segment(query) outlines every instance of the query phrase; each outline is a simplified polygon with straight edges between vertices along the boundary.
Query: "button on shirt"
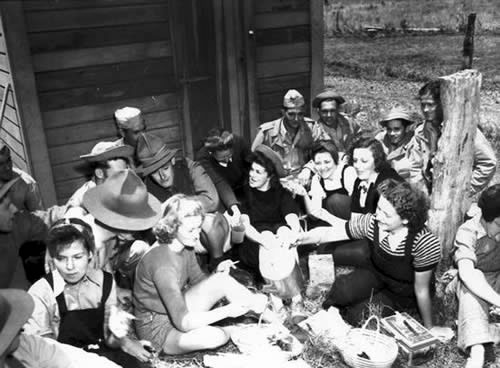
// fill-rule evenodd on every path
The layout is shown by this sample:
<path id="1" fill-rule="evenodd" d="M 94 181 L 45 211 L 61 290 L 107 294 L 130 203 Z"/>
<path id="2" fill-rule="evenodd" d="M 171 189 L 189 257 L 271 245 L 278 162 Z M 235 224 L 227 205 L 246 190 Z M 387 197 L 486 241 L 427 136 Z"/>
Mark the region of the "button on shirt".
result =
<path id="1" fill-rule="evenodd" d="M 269 147 L 274 151 L 279 154 L 283 161 L 285 168 L 290 172 L 298 171 L 309 160 L 309 148 L 313 142 L 312 133 L 307 123 L 311 120 L 306 117 L 305 122 L 301 123 L 295 137 L 291 136 L 284 125 L 284 118 L 265 123 L 261 125 L 252 145 L 252 152 L 258 145 L 263 144 Z"/>
<path id="2" fill-rule="evenodd" d="M 64 292 L 66 304 L 69 311 L 96 308 L 99 306 L 102 295 L 103 280 L 104 276 L 102 271 L 89 268 L 87 273 L 81 281 L 73 285 L 67 284 L 57 270 L 52 272 L 54 283 L 54 290 L 45 278 L 38 280 L 28 291 L 35 301 L 35 307 L 31 317 L 24 327 L 25 332 L 29 334 L 40 335 L 49 335 L 57 339 L 61 319 L 56 299 L 57 296 Z M 116 304 L 116 287 L 114 281 L 111 291 L 105 305 L 105 321 L 104 325 L 107 326 L 107 319 L 111 306 Z"/>

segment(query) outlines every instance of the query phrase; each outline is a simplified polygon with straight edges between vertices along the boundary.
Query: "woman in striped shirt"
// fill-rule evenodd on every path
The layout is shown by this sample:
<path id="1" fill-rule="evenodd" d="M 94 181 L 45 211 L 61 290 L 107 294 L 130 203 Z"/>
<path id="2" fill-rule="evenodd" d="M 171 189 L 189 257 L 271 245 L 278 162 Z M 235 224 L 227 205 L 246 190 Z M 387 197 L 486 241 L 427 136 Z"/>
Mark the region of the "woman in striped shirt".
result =
<path id="1" fill-rule="evenodd" d="M 318 227 L 302 235 L 299 244 L 318 244 L 335 241 L 366 238 L 371 241 L 371 252 L 369 265 L 365 268 L 358 268 L 351 273 L 337 277 L 322 307 L 336 306 L 344 310 L 346 319 L 354 325 L 361 321 L 369 303 L 382 305 L 390 308 L 384 308 L 383 313 L 387 315 L 392 310 L 418 308 L 424 324 L 428 328 L 433 327 L 432 317 L 431 294 L 433 278 L 433 272 L 441 257 L 441 247 L 438 239 L 425 226 L 429 206 L 426 194 L 407 183 L 388 179 L 379 186 L 380 197 L 375 214 L 354 214 L 349 221 L 338 219 L 338 223 L 328 227 Z"/>

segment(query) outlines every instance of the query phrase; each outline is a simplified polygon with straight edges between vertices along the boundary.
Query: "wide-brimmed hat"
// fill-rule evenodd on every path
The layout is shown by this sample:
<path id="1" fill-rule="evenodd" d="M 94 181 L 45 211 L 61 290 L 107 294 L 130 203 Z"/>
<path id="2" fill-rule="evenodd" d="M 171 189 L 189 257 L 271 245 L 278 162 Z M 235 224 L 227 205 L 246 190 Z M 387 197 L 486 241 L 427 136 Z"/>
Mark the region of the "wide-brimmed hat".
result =
<path id="1" fill-rule="evenodd" d="M 115 119 L 118 126 L 125 129 L 128 129 L 142 122 L 141 110 L 137 108 L 133 107 L 125 107 L 116 110 L 114 114 Z"/>
<path id="2" fill-rule="evenodd" d="M 402 120 L 405 125 L 407 126 L 413 124 L 413 119 L 412 119 L 409 111 L 404 107 L 400 106 L 398 106 L 391 108 L 382 118 L 382 119 L 379 123 L 380 125 L 384 127 L 386 126 L 388 121 L 395 120 Z"/>
<path id="3" fill-rule="evenodd" d="M 34 309 L 34 302 L 31 296 L 24 290 L 12 289 L 0 289 L 0 356 L 4 355 L 6 351 L 23 326 L 30 317 Z"/>
<path id="4" fill-rule="evenodd" d="M 83 198 L 83 203 L 85 207 L 95 219 L 107 226 L 116 229 L 134 231 L 139 231 L 148 229 L 153 227 L 161 217 L 161 204 L 159 200 L 147 191 L 145 184 L 142 181 L 132 170 L 129 169 L 118 172 L 107 178 L 105 182 L 90 189 L 86 192 Z"/>
<path id="5" fill-rule="evenodd" d="M 256 147 L 254 151 L 256 152 L 260 152 L 261 153 L 272 162 L 277 174 L 280 178 L 284 177 L 288 174 L 284 167 L 283 162 L 280 156 L 274 151 L 269 147 L 261 144 Z"/>
<path id="6" fill-rule="evenodd" d="M 339 105 L 345 103 L 345 99 L 339 94 L 333 90 L 331 89 L 325 89 L 320 93 L 313 99 L 312 106 L 315 108 L 319 108 L 322 102 L 326 100 L 335 100 Z"/>
<path id="7" fill-rule="evenodd" d="M 288 90 L 284 97 L 283 103 L 283 107 L 288 108 L 301 108 L 305 105 L 305 101 L 303 96 L 298 91 L 294 89 L 289 89 L 291 90 Z"/>
<path id="8" fill-rule="evenodd" d="M 149 133 L 141 133 L 138 138 L 136 154 L 140 165 L 136 168 L 136 172 L 143 177 L 147 176 L 161 168 L 170 161 L 175 156 L 179 149 L 169 149 L 160 137 Z"/>
<path id="9" fill-rule="evenodd" d="M 109 160 L 117 158 L 128 157 L 132 157 L 134 153 L 134 148 L 129 145 L 123 144 L 122 140 L 118 140 L 113 142 L 106 141 L 97 143 L 92 149 L 90 153 L 85 155 L 81 155 L 80 158 L 90 162 L 100 162 Z"/>

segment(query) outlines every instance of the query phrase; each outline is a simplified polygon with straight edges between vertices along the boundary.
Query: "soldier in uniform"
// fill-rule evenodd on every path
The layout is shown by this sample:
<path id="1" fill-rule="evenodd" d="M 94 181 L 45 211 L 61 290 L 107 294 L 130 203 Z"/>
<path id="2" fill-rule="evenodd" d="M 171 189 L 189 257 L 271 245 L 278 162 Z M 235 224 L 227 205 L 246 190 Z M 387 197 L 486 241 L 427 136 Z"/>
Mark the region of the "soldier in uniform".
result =
<path id="1" fill-rule="evenodd" d="M 252 145 L 252 152 L 258 146 L 262 144 L 269 147 L 281 157 L 288 174 L 299 172 L 305 163 L 309 161 L 310 149 L 313 141 L 311 129 L 309 128 L 308 123 L 312 123 L 311 119 L 305 117 L 305 104 L 304 97 L 297 91 L 291 88 L 284 97 L 282 112 L 282 117 L 273 121 L 267 122 L 261 125 Z"/>

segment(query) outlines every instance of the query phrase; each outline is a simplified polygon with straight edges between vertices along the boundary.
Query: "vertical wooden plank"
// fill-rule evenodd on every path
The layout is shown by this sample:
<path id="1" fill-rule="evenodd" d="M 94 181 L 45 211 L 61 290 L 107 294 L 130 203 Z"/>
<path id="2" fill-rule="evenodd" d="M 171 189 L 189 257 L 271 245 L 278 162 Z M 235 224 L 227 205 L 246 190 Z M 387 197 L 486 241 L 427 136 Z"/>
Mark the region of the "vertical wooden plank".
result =
<path id="1" fill-rule="evenodd" d="M 223 9 L 222 0 L 213 0 L 214 22 L 215 35 L 216 53 L 216 68 L 217 90 L 217 96 L 220 120 L 219 126 L 221 126 L 227 129 L 231 129 L 225 120 L 224 105 L 224 87 L 227 82 L 224 71 L 224 42 L 223 19 Z"/>
<path id="2" fill-rule="evenodd" d="M 223 0 L 224 8 L 224 14 L 226 42 L 226 58 L 227 64 L 229 97 L 230 109 L 231 131 L 238 135 L 242 135 L 242 128 L 240 118 L 240 105 L 239 107 L 240 96 L 238 72 L 238 57 L 236 36 L 238 33 L 236 21 L 234 16 L 235 12 L 235 2 L 232 0 Z"/>
<path id="3" fill-rule="evenodd" d="M 186 73 L 186 66 L 184 61 L 185 57 L 183 44 L 186 41 L 184 35 L 180 7 L 179 5 L 181 0 L 170 0 L 168 4 L 170 38 L 172 43 L 172 51 L 174 62 L 175 75 L 177 80 L 184 80 Z M 181 134 L 183 138 L 182 143 L 183 153 L 192 157 L 193 151 L 191 125 L 189 106 L 189 92 L 185 83 L 182 86 L 182 111 L 183 123 L 179 125 L 181 129 Z"/>
<path id="4" fill-rule="evenodd" d="M 323 63 L 324 57 L 324 28 L 323 5 L 323 1 L 310 0 L 310 16 L 311 38 L 311 68 L 310 91 L 310 99 L 309 103 L 311 104 L 314 98 L 324 87 L 324 67 Z M 318 118 L 317 112 L 311 106 L 311 116 L 314 120 Z"/>
<path id="5" fill-rule="evenodd" d="M 243 4 L 244 32 L 245 46 L 246 64 L 247 84 L 246 82 L 247 90 L 249 124 L 248 131 L 251 142 L 256 135 L 258 126 L 260 125 L 259 114 L 259 107 L 257 95 L 256 66 L 256 58 L 255 21 L 255 0 L 242 0 Z"/>
<path id="6" fill-rule="evenodd" d="M 55 205 L 57 200 L 53 176 L 47 146 L 36 88 L 34 75 L 22 6 L 22 1 L 0 1 L 0 9 L 5 33 L 5 37 L 11 68 L 11 72 L 20 121 L 25 134 L 28 156 L 33 175 L 38 183 L 45 206 Z"/>

